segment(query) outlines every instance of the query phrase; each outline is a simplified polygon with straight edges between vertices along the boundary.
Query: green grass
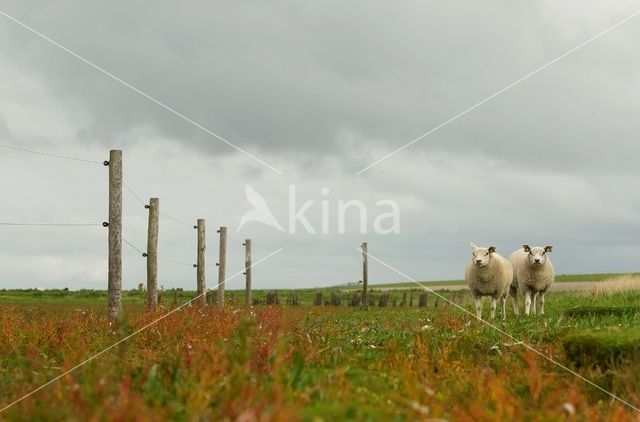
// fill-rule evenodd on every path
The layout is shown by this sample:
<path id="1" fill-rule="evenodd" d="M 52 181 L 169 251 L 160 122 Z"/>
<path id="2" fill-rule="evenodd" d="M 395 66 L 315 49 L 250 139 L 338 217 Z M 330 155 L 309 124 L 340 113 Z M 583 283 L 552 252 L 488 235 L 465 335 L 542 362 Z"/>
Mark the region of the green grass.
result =
<path id="1" fill-rule="evenodd" d="M 96 290 L 64 291 L 60 290 L 52 290 L 38 291 L 34 289 L 19 290 L 15 289 L 11 290 L 3 289 L 0 293 L 0 304 L 21 303 L 48 303 L 89 304 L 98 304 L 106 301 L 106 291 Z M 345 302 L 349 300 L 351 296 L 361 290 L 363 286 L 354 284 L 349 286 L 335 286 L 319 288 L 255 290 L 252 292 L 253 298 L 264 301 L 268 292 L 278 291 L 281 302 L 285 303 L 287 296 L 297 295 L 301 305 L 312 305 L 317 293 L 323 293 L 323 300 L 328 300 L 332 293 L 340 294 Z M 415 296 L 424 290 L 415 282 L 399 282 L 395 283 L 372 284 L 368 287 L 374 296 L 384 293 L 389 293 L 392 300 L 400 301 L 405 290 L 413 291 Z M 556 282 L 581 281 L 600 281 L 627 274 L 603 273 L 601 274 L 584 274 L 556 275 Z M 146 293 L 141 293 L 135 290 L 124 290 L 123 295 L 123 304 L 144 304 L 146 299 Z M 440 286 L 455 286 L 464 285 L 464 280 L 446 280 L 442 281 L 422 281 L 419 283 L 427 287 Z M 226 295 L 237 303 L 241 303 L 244 299 L 244 290 L 229 290 Z M 196 291 L 184 291 L 178 293 L 177 300 L 179 304 L 185 303 L 196 295 Z M 173 304 L 174 295 L 172 290 L 166 290 L 163 295 L 164 304 Z M 417 297 L 413 298 L 417 301 Z"/>
<path id="2" fill-rule="evenodd" d="M 600 306 L 584 306 L 568 308 L 563 314 L 568 317 L 588 317 L 602 315 L 610 315 L 621 316 L 627 314 L 632 314 L 640 312 L 640 307 L 636 306 Z"/>
<path id="3" fill-rule="evenodd" d="M 618 362 L 625 361 L 637 362 L 640 357 L 640 328 L 636 327 L 621 328 L 615 326 L 605 328 L 576 330 L 569 333 L 562 339 L 565 356 L 577 366 L 594 366 L 604 369 L 615 367 Z"/>

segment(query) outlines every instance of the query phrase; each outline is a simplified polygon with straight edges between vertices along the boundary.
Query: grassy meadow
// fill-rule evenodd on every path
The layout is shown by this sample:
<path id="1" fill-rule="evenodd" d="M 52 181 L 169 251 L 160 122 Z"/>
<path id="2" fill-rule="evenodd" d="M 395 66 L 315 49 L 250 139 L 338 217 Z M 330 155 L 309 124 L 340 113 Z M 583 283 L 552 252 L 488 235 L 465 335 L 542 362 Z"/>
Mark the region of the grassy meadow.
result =
<path id="1" fill-rule="evenodd" d="M 241 306 L 241 292 L 235 292 L 235 304 L 223 308 L 186 306 L 29 397 L 0 413 L 0 420 L 120 420 L 218 420 L 241 421 L 266 420 L 307 421 L 362 420 L 598 420 L 619 421 L 638 420 L 639 413 L 441 299 L 437 308 L 431 295 L 427 308 L 392 306 L 384 307 L 310 306 L 317 290 L 299 291 L 301 306 Z M 144 294 L 125 292 L 125 318 L 112 325 L 105 316 L 104 292 L 69 292 L 1 291 L 0 300 L 0 409 L 174 308 L 170 300 L 163 300 L 163 307 L 156 315 L 144 312 Z M 640 402 L 640 296 L 636 277 L 630 277 L 628 289 L 615 288 L 621 281 L 604 281 L 600 288 L 582 292 L 548 294 L 545 316 L 515 317 L 509 308 L 507 322 L 494 321 L 494 325 L 639 408 Z M 472 313 L 473 307 L 468 297 L 459 295 L 455 302 Z M 182 304 L 194 294 L 184 291 L 178 300 Z M 394 297 L 402 298 L 403 290 L 391 291 Z M 267 292 L 255 292 L 258 298 Z"/>

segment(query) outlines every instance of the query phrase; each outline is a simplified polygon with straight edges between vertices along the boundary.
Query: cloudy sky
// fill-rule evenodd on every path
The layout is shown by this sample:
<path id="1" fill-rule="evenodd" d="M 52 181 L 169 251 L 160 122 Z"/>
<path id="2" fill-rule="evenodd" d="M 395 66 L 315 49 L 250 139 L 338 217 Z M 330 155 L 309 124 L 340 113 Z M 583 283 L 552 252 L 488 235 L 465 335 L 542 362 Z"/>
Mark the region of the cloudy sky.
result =
<path id="1" fill-rule="evenodd" d="M 360 279 L 359 243 L 368 241 L 371 254 L 419 281 L 461 278 L 471 242 L 495 245 L 505 256 L 521 244 L 554 245 L 553 259 L 558 273 L 640 271 L 640 165 L 640 53 L 640 16 L 635 17 L 360 175 L 360 170 L 636 12 L 640 7 L 632 1 L 444 2 L 426 1 L 196 2 L 179 6 L 174 2 L 95 2 L 0 0 L 0 10 L 282 172 L 272 170 L 0 14 L 0 144 L 98 161 L 107 160 L 109 149 L 123 149 L 125 183 L 143 199 L 158 195 L 162 212 L 187 223 L 206 217 L 208 228 L 208 285 L 216 284 L 217 226 L 229 226 L 228 275 L 242 270 L 244 238 L 253 238 L 254 261 L 282 247 L 283 251 L 254 268 L 255 288 L 326 286 Z M 0 148 L 0 222 L 100 223 L 107 219 L 107 168 L 99 164 L 63 160 Z M 106 288 L 106 230 L 101 227 L 0 227 L 0 287 Z M 290 189 L 295 189 L 297 205 L 314 200 L 305 216 L 319 232 L 323 218 L 329 222 L 328 233 L 309 234 L 300 224 L 292 234 L 252 221 L 236 232 L 242 215 L 251 208 L 244 195 L 248 183 L 263 197 L 278 221 L 286 228 L 290 215 Z M 185 224 L 161 218 L 159 257 L 188 264 L 195 261 L 196 232 Z M 147 211 L 128 190 L 124 194 L 124 237 L 138 248 L 145 249 Z M 162 286 L 195 288 L 195 270 L 188 266 L 161 261 L 159 279 Z M 145 262 L 138 252 L 124 244 L 124 288 L 132 288 L 145 279 Z M 373 233 L 373 220 L 388 209 L 375 204 L 382 200 L 394 200 L 400 208 L 399 233 Z M 348 213 L 344 235 L 337 230 L 339 200 L 360 200 L 367 206 L 367 233 L 361 235 L 358 214 Z M 371 282 L 403 281 L 400 275 L 371 262 Z M 242 276 L 228 282 L 230 288 L 241 288 Z"/>

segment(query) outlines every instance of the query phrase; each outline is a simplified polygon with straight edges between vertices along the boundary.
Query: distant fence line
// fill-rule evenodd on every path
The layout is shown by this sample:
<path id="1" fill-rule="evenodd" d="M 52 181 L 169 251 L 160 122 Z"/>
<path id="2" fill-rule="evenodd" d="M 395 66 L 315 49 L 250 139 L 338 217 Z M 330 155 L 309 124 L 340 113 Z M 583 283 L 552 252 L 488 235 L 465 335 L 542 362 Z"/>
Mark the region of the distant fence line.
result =
<path id="1" fill-rule="evenodd" d="M 334 292 L 330 291 L 301 293 L 296 291 L 263 290 L 259 297 L 254 297 L 249 305 L 282 306 L 347 307 L 354 307 L 364 308 L 362 291 Z M 438 308 L 451 305 L 446 299 L 441 301 L 440 296 L 418 289 L 403 292 L 397 291 L 385 292 L 369 291 L 367 307 L 392 308 Z M 171 305 L 178 306 L 184 302 L 197 298 L 191 293 L 186 293 L 180 288 L 162 291 L 160 295 L 168 295 L 171 299 Z M 466 305 L 472 302 L 468 291 L 451 291 L 448 298 L 453 304 Z M 225 303 L 231 306 L 245 304 L 245 294 L 237 290 L 227 292 Z M 218 305 L 218 292 L 214 290 L 209 290 L 206 295 L 206 304 Z"/>

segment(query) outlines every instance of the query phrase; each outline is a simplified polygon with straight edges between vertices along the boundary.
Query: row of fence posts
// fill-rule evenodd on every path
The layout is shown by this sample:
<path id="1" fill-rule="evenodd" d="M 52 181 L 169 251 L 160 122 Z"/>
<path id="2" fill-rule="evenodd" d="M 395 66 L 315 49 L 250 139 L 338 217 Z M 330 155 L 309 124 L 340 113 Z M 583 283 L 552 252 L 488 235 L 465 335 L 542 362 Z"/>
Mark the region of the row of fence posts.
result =
<path id="1" fill-rule="evenodd" d="M 111 150 L 109 160 L 103 163 L 109 167 L 109 222 L 103 224 L 108 227 L 108 313 L 110 318 L 117 318 L 122 312 L 122 209 L 123 163 L 122 150 Z M 147 311 L 155 311 L 158 306 L 158 247 L 160 207 L 159 198 L 153 196 L 145 207 L 148 211 L 147 249 L 143 255 L 147 261 Z M 207 292 L 205 278 L 206 224 L 205 219 L 199 219 L 194 227 L 197 231 L 197 252 L 196 275 L 197 295 L 194 303 L 201 305 L 212 303 L 211 292 Z M 218 230 L 219 236 L 218 283 L 215 303 L 222 308 L 225 302 L 227 228 L 221 226 Z M 368 293 L 368 245 L 365 241 L 361 246 L 362 256 L 362 293 L 351 298 L 350 305 L 364 307 L 375 306 L 375 301 Z M 245 248 L 245 305 L 255 304 L 251 292 L 251 240 L 247 238 L 243 244 Z M 339 307 L 343 298 L 334 292 L 327 303 L 323 302 L 322 293 L 318 293 L 314 301 L 315 306 L 329 304 Z M 279 304 L 278 292 L 267 294 L 265 304 Z M 378 306 L 383 307 L 388 306 L 389 294 L 384 294 L 378 297 Z M 427 307 L 427 296 L 424 292 L 419 298 L 418 306 Z M 287 298 L 287 303 L 296 305 L 300 303 L 296 294 L 295 298 Z M 404 307 L 407 302 L 405 292 L 402 302 Z M 413 291 L 408 305 L 413 305 Z M 177 294 L 174 289 L 174 302 L 177 302 Z"/>
<path id="2" fill-rule="evenodd" d="M 417 301 L 414 301 L 414 290 L 408 293 L 404 291 L 401 299 L 386 292 L 374 297 L 370 291 L 367 296 L 367 307 L 414 307 L 417 302 L 417 307 L 424 308 L 428 307 L 429 301 L 429 293 L 425 292 L 421 293 L 417 296 Z M 365 306 L 362 297 L 362 293 L 356 293 L 349 297 L 332 291 L 326 298 L 323 293 L 319 292 L 314 295 L 313 302 L 313 306 L 343 306 L 344 301 L 351 307 Z M 454 293 L 451 298 L 451 302 L 458 304 L 463 304 L 468 297 L 468 293 Z M 438 307 L 442 306 L 440 297 L 436 295 L 433 301 L 433 307 Z"/>
<path id="3" fill-rule="evenodd" d="M 429 293 L 422 292 L 415 296 L 416 291 L 403 292 L 401 298 L 386 292 L 376 296 L 369 292 L 368 299 L 368 307 L 415 307 L 424 308 L 428 307 L 429 303 L 433 303 L 433 307 L 437 308 L 444 305 L 448 305 L 448 301 L 441 305 L 441 299 L 436 294 L 433 301 L 429 301 Z M 321 292 L 316 292 L 311 303 L 315 306 L 343 306 L 358 307 L 362 305 L 362 298 L 361 293 L 343 293 L 332 292 L 326 296 Z M 282 293 L 276 290 L 267 292 L 263 299 L 253 298 L 251 305 L 275 305 L 298 306 L 303 304 L 298 293 Z M 454 292 L 449 301 L 459 305 L 465 304 L 471 298 L 467 292 Z M 179 305 L 179 297 L 183 292 L 183 288 L 175 288 L 168 292 L 172 294 L 172 301 L 174 306 Z M 206 304 L 217 304 L 217 291 L 212 290 L 206 293 Z M 236 304 L 236 296 L 231 291 L 226 302 L 232 305 Z M 160 291 L 157 297 L 158 304 L 162 303 L 164 291 Z"/>
<path id="4" fill-rule="evenodd" d="M 109 221 L 102 224 L 108 228 L 108 316 L 113 319 L 118 317 L 122 312 L 122 203 L 123 181 L 123 162 L 121 150 L 110 150 L 109 161 L 104 161 L 104 165 L 109 167 Z M 147 276 L 147 311 L 155 311 L 158 306 L 158 248 L 160 203 L 159 198 L 153 196 L 145 207 L 148 211 L 147 247 L 142 256 L 146 258 Z M 194 304 L 205 305 L 208 301 L 205 277 L 206 224 L 205 219 L 199 219 L 194 227 L 197 231 L 197 263 L 193 265 L 196 269 L 196 278 L 197 294 Z M 225 300 L 227 227 L 220 227 L 217 231 L 219 235 L 218 280 L 216 302 L 218 306 L 223 307 Z M 243 244 L 245 249 L 245 269 L 244 273 L 246 283 L 245 304 L 252 305 L 251 288 L 251 240 L 247 238 Z M 177 292 L 174 288 L 174 302 L 177 302 Z"/>

